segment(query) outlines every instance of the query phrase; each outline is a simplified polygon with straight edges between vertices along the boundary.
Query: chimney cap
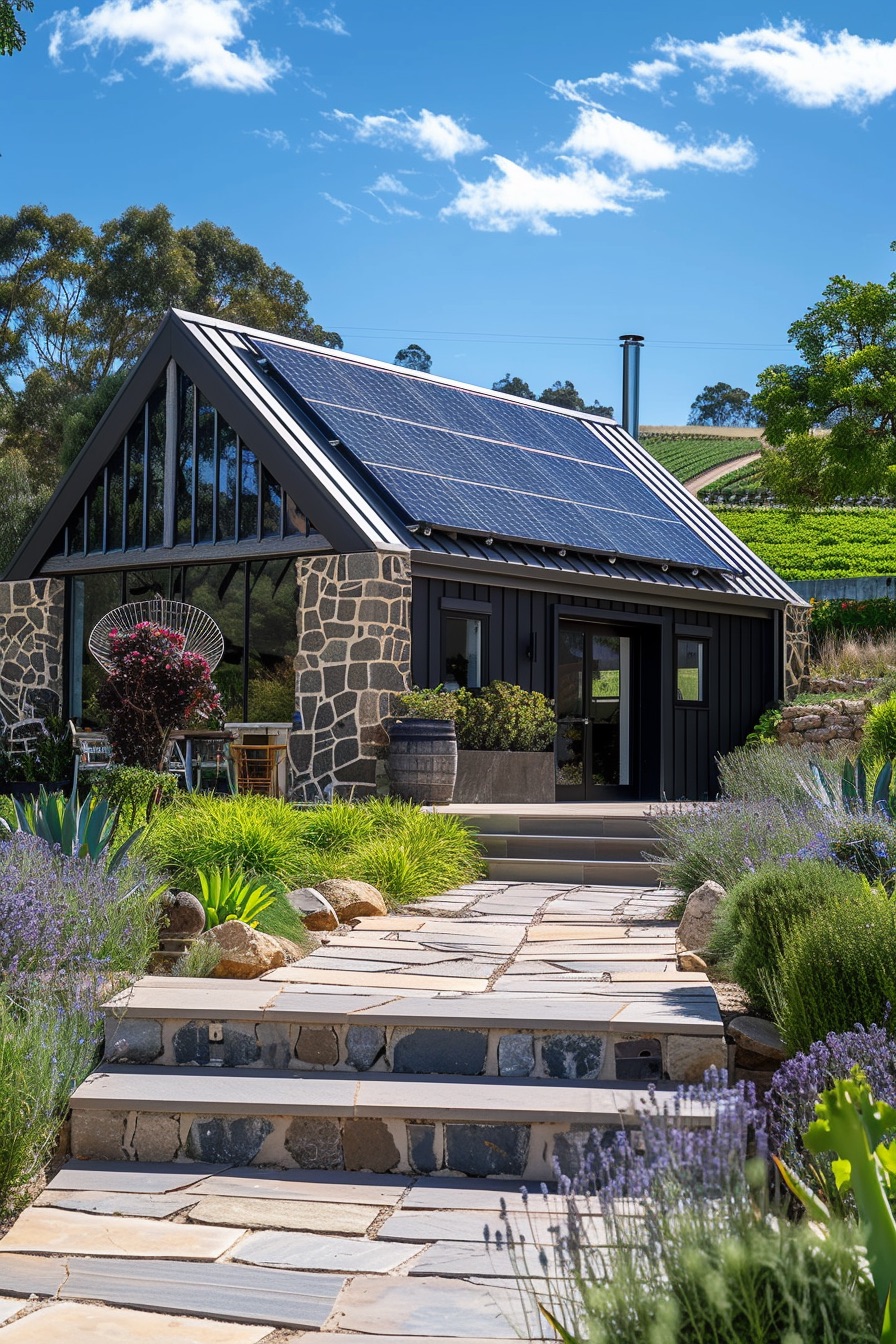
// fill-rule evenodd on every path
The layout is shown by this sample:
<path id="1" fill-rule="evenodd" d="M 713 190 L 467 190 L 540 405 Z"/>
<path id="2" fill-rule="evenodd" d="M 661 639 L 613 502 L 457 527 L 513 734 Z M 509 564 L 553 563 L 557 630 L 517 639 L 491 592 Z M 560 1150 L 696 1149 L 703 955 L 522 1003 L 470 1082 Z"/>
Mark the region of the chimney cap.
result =
<path id="1" fill-rule="evenodd" d="M 622 334 L 618 339 L 623 342 L 630 343 L 643 343 L 645 338 L 641 335 L 633 334 Z"/>

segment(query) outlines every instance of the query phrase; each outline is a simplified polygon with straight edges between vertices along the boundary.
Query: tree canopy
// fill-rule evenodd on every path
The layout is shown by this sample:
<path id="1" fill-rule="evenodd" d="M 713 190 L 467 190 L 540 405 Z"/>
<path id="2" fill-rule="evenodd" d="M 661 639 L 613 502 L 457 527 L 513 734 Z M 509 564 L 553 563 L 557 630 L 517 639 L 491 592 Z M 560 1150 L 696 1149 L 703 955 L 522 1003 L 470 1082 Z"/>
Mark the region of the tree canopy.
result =
<path id="1" fill-rule="evenodd" d="M 537 397 L 529 385 L 521 378 L 508 373 L 492 385 L 493 389 L 519 397 L 569 409 L 584 411 L 592 414 L 613 417 L 613 408 L 597 404 L 587 405 L 571 381 L 556 381 Z"/>
<path id="2" fill-rule="evenodd" d="M 231 229 L 206 221 L 177 230 L 168 209 L 161 204 L 149 209 L 133 206 L 95 231 L 70 214 L 51 215 L 43 205 L 24 206 L 15 216 L 0 216 L 0 423 L 10 447 L 21 448 L 35 466 L 57 461 L 69 412 L 98 390 L 110 375 L 133 364 L 170 305 L 338 348 L 343 344 L 338 334 L 324 330 L 308 314 L 309 295 L 300 281 L 283 268 L 267 262 L 258 249 L 239 240 Z"/>
<path id="3" fill-rule="evenodd" d="M 0 0 L 0 55 L 11 55 L 22 50 L 26 42 L 26 34 L 19 20 L 19 14 L 23 12 L 33 12 L 33 0 Z"/>
<path id="4" fill-rule="evenodd" d="M 692 403 L 687 424 L 695 426 L 746 427 L 763 424 L 764 418 L 748 391 L 722 382 L 705 386 Z"/>
<path id="5" fill-rule="evenodd" d="M 427 373 L 431 371 L 432 359 L 428 352 L 418 344 L 412 343 L 398 351 L 394 359 L 394 364 L 409 370 Z"/>
<path id="6" fill-rule="evenodd" d="M 762 472 L 764 482 L 780 501 L 798 510 L 852 496 L 896 495 L 896 277 L 894 273 L 886 283 L 853 281 L 841 276 L 832 277 L 818 302 L 789 328 L 788 336 L 804 362 L 769 366 L 760 376 L 755 403 L 766 417 Z"/>

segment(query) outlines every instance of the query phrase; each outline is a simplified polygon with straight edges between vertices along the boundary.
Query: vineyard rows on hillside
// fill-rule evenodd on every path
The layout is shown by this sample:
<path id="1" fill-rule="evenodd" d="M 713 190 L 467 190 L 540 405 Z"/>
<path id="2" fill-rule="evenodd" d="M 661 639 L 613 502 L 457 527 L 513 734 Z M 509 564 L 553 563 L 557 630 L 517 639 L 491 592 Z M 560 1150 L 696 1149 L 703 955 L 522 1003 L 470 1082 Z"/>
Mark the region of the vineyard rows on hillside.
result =
<path id="1" fill-rule="evenodd" d="M 727 437 L 686 437 L 652 438 L 648 436 L 642 440 L 642 445 L 680 481 L 686 481 L 725 462 L 759 451 L 760 445 L 759 439 Z"/>
<path id="2" fill-rule="evenodd" d="M 896 574 L 896 510 L 867 508 L 820 511 L 794 516 L 782 509 L 737 509 L 715 508 L 713 512 L 783 578 L 797 580 L 888 575 Z"/>

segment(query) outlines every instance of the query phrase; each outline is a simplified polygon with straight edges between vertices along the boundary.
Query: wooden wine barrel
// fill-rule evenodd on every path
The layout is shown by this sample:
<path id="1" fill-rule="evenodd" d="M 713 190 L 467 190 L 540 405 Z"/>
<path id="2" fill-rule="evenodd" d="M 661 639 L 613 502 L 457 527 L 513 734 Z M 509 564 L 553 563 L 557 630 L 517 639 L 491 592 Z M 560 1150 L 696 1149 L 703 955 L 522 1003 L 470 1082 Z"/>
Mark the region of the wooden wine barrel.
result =
<path id="1" fill-rule="evenodd" d="M 420 804 L 446 804 L 452 802 L 457 771 L 457 745 L 453 720 L 407 719 L 395 723 L 390 730 L 388 766 L 392 792 L 401 798 Z"/>

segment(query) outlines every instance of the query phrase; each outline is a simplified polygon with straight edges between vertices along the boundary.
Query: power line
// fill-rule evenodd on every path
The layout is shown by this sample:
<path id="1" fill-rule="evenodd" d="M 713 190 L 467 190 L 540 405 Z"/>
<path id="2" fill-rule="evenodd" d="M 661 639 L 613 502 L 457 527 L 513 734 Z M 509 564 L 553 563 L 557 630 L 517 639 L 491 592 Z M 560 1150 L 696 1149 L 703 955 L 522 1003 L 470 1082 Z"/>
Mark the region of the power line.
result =
<path id="1" fill-rule="evenodd" d="M 462 341 L 481 343 L 497 340 L 523 344 L 599 347 L 618 347 L 618 338 L 587 336 L 562 335 L 544 336 L 520 333 L 473 332 L 436 330 L 413 328 L 410 324 L 404 328 L 362 327 L 338 323 L 334 326 L 343 334 L 370 338 L 392 336 L 407 337 L 410 330 L 419 337 L 429 340 Z M 788 350 L 793 348 L 783 343 L 676 340 L 660 338 L 648 338 L 649 348 L 709 350 Z"/>

